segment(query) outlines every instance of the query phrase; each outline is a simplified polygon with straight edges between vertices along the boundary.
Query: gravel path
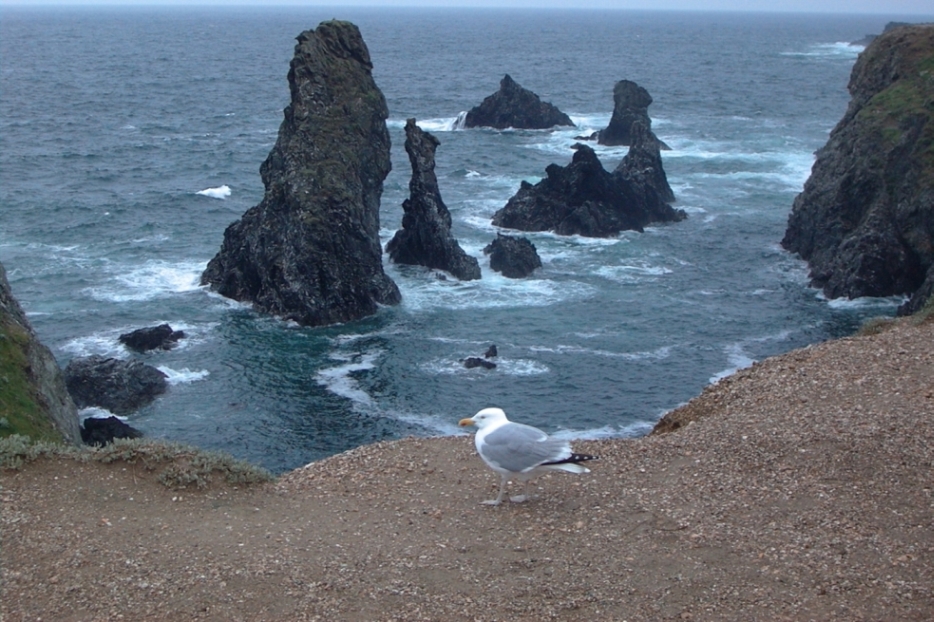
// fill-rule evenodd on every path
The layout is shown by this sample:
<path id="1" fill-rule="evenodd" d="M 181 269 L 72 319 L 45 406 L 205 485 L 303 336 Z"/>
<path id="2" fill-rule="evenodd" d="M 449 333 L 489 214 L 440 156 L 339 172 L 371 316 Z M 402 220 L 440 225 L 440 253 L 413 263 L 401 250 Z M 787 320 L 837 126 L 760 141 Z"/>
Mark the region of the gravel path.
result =
<path id="1" fill-rule="evenodd" d="M 141 465 L 78 463 L 68 460 L 40 460 L 19 471 L 2 471 L 2 591 L 0 617 L 4 622 L 27 620 L 654 620 L 934 620 L 934 321 L 918 326 L 906 320 L 878 335 L 837 340 L 769 359 L 718 383 L 667 419 L 680 422 L 677 432 L 638 439 L 577 443 L 574 449 L 602 456 L 589 475 L 554 474 L 537 480 L 538 498 L 527 503 L 480 506 L 497 489 L 498 477 L 482 465 L 468 437 L 405 440 L 362 447 L 286 474 L 273 484 L 242 488 L 217 483 L 204 490 L 174 491 L 161 486 Z M 534 423 L 521 413 L 508 413 L 516 420 Z M 452 421 L 473 413 L 451 413 Z"/>

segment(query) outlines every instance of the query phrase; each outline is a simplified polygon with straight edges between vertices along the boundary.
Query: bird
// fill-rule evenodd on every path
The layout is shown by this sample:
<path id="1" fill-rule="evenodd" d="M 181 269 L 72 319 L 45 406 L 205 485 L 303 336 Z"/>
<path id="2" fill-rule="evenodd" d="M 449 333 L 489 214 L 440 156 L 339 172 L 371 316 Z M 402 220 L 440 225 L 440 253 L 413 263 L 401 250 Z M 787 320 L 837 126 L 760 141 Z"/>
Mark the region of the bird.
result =
<path id="1" fill-rule="evenodd" d="M 503 409 L 493 407 L 482 409 L 472 417 L 461 419 L 458 424 L 463 427 L 474 425 L 478 428 L 475 438 L 475 444 L 479 455 L 490 468 L 500 474 L 501 478 L 499 493 L 496 499 L 481 502 L 486 505 L 497 506 L 502 502 L 508 480 L 515 479 L 524 482 L 523 494 L 510 497 L 511 502 L 523 502 L 530 498 L 527 492 L 529 480 L 548 471 L 559 470 L 575 473 L 586 473 L 591 470 L 579 464 L 599 458 L 591 455 L 574 453 L 568 441 L 551 437 L 540 429 L 527 425 L 509 421 Z"/>

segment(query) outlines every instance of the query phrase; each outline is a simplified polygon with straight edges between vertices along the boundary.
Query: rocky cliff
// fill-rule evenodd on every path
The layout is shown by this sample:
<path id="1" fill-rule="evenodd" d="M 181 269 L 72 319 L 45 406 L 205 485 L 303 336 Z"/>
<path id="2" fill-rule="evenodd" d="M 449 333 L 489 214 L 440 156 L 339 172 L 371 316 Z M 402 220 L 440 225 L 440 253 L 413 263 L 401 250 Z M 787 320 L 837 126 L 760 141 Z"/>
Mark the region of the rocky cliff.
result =
<path id="1" fill-rule="evenodd" d="M 80 444 L 81 439 L 77 409 L 67 391 L 61 370 L 50 350 L 38 341 L 18 301 L 13 297 L 3 265 L 0 263 L 0 435 L 21 434 L 36 439 L 62 441 Z"/>
<path id="2" fill-rule="evenodd" d="M 893 28 L 874 40 L 859 57 L 853 68 L 848 88 L 852 99 L 844 116 L 832 132 L 826 145 L 818 151 L 816 161 L 802 193 L 795 199 L 782 245 L 808 261 L 812 282 L 830 298 L 911 294 L 911 299 L 899 311 L 907 314 L 919 309 L 934 288 L 934 25 Z"/>
<path id="3" fill-rule="evenodd" d="M 507 73 L 501 81 L 499 90 L 483 100 L 480 105 L 469 110 L 465 119 L 465 127 L 492 127 L 498 129 L 512 128 L 523 129 L 547 129 L 556 126 L 575 126 L 570 118 L 555 106 L 542 100 L 533 92 L 520 86 Z"/>
<path id="4" fill-rule="evenodd" d="M 435 152 L 440 143 L 437 138 L 417 126 L 415 119 L 408 119 L 405 128 L 406 137 L 405 146 L 412 168 L 410 183 L 410 197 L 403 202 L 403 226 L 387 244 L 386 250 L 392 260 L 400 264 L 420 265 L 449 272 L 462 281 L 482 278 L 478 260 L 465 253 L 451 233 L 452 220 L 449 212 L 441 197 L 435 170 Z"/>
<path id="5" fill-rule="evenodd" d="M 213 258 L 200 279 L 226 297 L 252 302 L 257 309 L 308 325 L 323 325 L 353 320 L 375 313 L 379 304 L 396 304 L 401 300 L 398 288 L 383 271 L 379 236 L 379 209 L 384 180 L 390 170 L 390 138 L 385 122 L 389 112 L 383 95 L 373 80 L 369 52 L 357 27 L 349 22 L 329 21 L 299 35 L 288 75 L 292 103 L 285 109 L 276 144 L 260 169 L 265 189 L 263 201 L 226 229 L 220 252 Z"/>

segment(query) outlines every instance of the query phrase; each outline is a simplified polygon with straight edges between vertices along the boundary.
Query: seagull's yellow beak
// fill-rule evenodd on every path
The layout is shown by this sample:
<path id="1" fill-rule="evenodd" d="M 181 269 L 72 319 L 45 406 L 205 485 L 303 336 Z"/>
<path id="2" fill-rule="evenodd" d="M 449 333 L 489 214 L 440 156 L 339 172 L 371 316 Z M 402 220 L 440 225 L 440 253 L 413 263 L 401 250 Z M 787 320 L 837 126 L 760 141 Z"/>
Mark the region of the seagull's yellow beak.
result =
<path id="1" fill-rule="evenodd" d="M 459 421 L 459 426 L 464 427 L 468 426 L 476 424 L 475 423 L 475 421 L 471 418 L 464 418 Z"/>

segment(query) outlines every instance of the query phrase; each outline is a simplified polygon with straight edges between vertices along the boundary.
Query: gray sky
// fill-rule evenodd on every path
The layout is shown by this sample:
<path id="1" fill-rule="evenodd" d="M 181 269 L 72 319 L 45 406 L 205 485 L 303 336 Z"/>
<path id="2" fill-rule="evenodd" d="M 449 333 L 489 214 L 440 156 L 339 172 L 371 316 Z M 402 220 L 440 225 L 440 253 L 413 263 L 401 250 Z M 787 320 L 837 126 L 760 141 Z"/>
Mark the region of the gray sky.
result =
<path id="1" fill-rule="evenodd" d="M 670 10 L 703 10 L 850 13 L 877 13 L 889 15 L 934 15 L 934 0 L 763 0 L 759 1 L 739 0 L 343 0 L 239 0 L 0 0 L 0 6 L 79 5 L 117 5 L 130 6 L 153 5 L 270 6 L 410 6 L 429 7 L 472 6 L 538 8 L 590 8 Z"/>

